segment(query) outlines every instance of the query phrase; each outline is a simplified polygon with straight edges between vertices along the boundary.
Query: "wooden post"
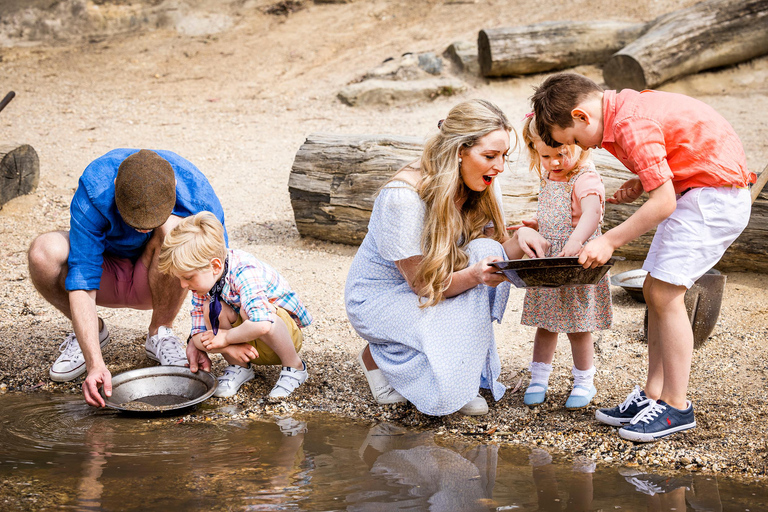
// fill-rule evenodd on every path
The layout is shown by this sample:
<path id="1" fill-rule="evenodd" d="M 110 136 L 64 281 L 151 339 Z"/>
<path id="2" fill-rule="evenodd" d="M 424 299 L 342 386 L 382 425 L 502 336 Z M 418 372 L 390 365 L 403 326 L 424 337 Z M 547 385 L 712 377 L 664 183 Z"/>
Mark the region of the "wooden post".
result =
<path id="1" fill-rule="evenodd" d="M 39 181 L 39 159 L 37 153 L 29 144 L 9 144 L 0 144 L 0 179 L 0 207 L 15 197 L 27 194 L 35 190 Z"/>
<path id="2" fill-rule="evenodd" d="M 487 77 L 496 77 L 537 73 L 567 68 L 584 64 L 603 63 L 615 52 L 640 36 L 645 28 L 645 24 L 606 21 L 602 22 L 548 22 L 522 26 L 481 30 L 478 36 L 478 55 L 481 73 Z"/>
<path id="3" fill-rule="evenodd" d="M 604 79 L 609 88 L 620 90 L 626 88 L 641 90 L 654 87 L 669 80 L 707 69 L 734 64 L 768 53 L 768 0 L 708 0 L 662 16 L 652 22 L 648 30 L 640 37 L 612 56 L 607 62 L 603 70 Z"/>

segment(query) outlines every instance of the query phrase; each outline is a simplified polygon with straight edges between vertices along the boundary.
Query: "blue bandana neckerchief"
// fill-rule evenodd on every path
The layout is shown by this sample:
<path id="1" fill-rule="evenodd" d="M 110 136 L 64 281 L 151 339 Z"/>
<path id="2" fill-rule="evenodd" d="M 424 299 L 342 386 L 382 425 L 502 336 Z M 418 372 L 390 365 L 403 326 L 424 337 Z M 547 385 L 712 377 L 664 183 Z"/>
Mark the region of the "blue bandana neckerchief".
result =
<path id="1" fill-rule="evenodd" d="M 214 336 L 218 333 L 219 323 L 219 318 L 222 308 L 220 301 L 222 292 L 226 283 L 226 279 L 228 272 L 228 258 L 226 258 L 224 262 L 223 272 L 220 278 L 210 291 L 207 293 L 210 298 L 209 313 L 209 318 Z"/>

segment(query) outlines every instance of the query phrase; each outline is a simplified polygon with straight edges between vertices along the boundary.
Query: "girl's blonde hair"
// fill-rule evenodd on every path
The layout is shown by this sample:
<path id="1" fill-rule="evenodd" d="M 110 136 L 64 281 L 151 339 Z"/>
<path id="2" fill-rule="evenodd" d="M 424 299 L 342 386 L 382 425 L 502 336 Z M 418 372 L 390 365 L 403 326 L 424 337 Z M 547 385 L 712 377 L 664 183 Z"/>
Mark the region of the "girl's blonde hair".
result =
<path id="1" fill-rule="evenodd" d="M 539 136 L 536 130 L 535 116 L 529 115 L 525 119 L 521 135 L 527 151 L 529 159 L 529 169 L 536 172 L 541 179 L 542 175 L 542 169 L 540 161 L 540 156 L 535 146 L 538 141 L 544 143 L 543 139 Z M 581 153 L 573 169 L 567 172 L 564 179 L 569 178 L 583 166 L 589 158 L 591 150 L 581 150 Z M 579 148 L 575 145 L 562 145 L 558 149 L 571 158 Z"/>
<path id="2" fill-rule="evenodd" d="M 222 224 L 214 214 L 208 211 L 204 211 L 184 219 L 166 235 L 160 250 L 158 267 L 159 271 L 165 274 L 179 274 L 207 269 L 214 258 L 220 258 L 222 262 L 226 259 L 227 251 Z"/>
<path id="3" fill-rule="evenodd" d="M 425 284 L 419 295 L 426 300 L 421 302 L 421 307 L 431 306 L 441 301 L 448 286 L 453 272 L 466 268 L 469 258 L 464 248 L 471 240 L 485 236 L 484 229 L 490 221 L 494 227 L 492 238 L 500 242 L 507 238 L 499 205 L 490 186 L 481 192 L 471 191 L 463 182 L 460 172 L 459 152 L 463 148 L 469 148 L 475 145 L 479 139 L 497 130 L 504 130 L 515 134 L 515 147 L 517 143 L 517 136 L 504 113 L 495 105 L 485 100 L 471 100 L 455 105 L 441 124 L 439 132 L 428 140 L 424 148 L 420 162 L 421 178 L 419 193 L 426 206 L 426 212 L 421 244 L 423 258 L 417 269 L 417 280 Z M 455 199 L 465 195 L 465 201 L 460 211 L 456 208 Z"/>

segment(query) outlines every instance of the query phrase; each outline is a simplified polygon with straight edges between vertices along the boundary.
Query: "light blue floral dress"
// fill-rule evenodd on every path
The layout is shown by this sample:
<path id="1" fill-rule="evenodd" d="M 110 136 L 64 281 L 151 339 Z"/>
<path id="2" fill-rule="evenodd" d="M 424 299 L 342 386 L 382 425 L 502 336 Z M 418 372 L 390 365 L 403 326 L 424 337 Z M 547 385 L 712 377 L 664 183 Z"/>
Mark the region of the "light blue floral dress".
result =
<path id="1" fill-rule="evenodd" d="M 392 181 L 383 188 L 375 202 L 366 236 L 355 257 L 348 274 L 345 293 L 346 312 L 351 323 L 360 336 L 369 342 L 373 358 L 391 385 L 424 414 L 439 416 L 455 412 L 476 396 L 480 387 L 490 389 L 495 400 L 499 400 L 507 389 L 497 381 L 500 369 L 492 322 L 500 322 L 508 300 L 510 283 L 505 282 L 495 288 L 480 285 L 430 307 L 419 308 L 419 299 L 395 265 L 395 261 L 422 254 L 420 242 L 425 213 L 425 205 L 414 188 L 403 181 Z M 496 241 L 484 238 L 471 241 L 466 248 L 471 264 L 489 256 L 506 257 L 502 246 Z"/>

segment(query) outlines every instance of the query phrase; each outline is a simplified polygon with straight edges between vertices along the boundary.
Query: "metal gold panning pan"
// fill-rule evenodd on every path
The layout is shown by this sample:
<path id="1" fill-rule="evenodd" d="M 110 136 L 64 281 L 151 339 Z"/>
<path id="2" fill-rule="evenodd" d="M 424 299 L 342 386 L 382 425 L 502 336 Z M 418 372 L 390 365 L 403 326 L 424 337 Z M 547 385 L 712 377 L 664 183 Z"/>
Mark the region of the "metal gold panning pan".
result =
<path id="1" fill-rule="evenodd" d="M 489 264 L 497 267 L 517 288 L 532 288 L 541 287 L 554 288 L 564 286 L 591 285 L 597 284 L 617 260 L 624 258 L 614 257 L 603 265 L 590 269 L 586 269 L 578 262 L 578 257 L 549 257 L 500 261 Z"/>
<path id="2" fill-rule="evenodd" d="M 212 396 L 217 386 L 217 380 L 208 372 L 200 370 L 195 374 L 186 367 L 176 366 L 155 366 L 125 372 L 112 377 L 112 397 L 105 397 L 102 389 L 101 394 L 105 401 L 106 406 L 123 412 L 149 414 L 164 413 L 189 408 L 202 402 Z"/>

